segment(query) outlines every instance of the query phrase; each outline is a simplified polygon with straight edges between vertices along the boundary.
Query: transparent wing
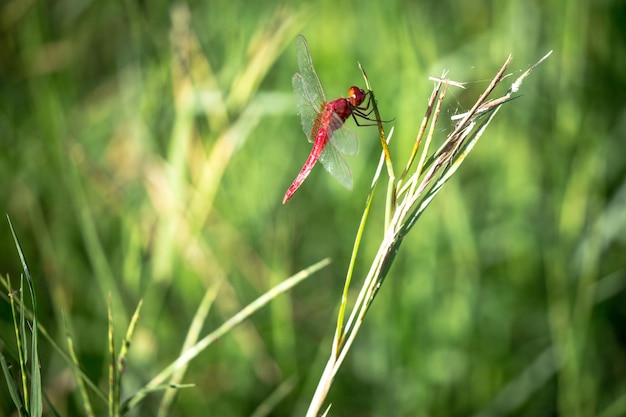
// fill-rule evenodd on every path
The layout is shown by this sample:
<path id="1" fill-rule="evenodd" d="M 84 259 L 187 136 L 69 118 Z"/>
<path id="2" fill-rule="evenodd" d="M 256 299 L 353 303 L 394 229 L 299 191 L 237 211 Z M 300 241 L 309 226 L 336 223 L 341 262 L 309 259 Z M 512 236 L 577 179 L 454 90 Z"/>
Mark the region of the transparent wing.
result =
<path id="1" fill-rule="evenodd" d="M 352 156 L 357 154 L 358 150 L 358 140 L 357 136 L 353 131 L 346 127 L 340 117 L 334 112 L 331 117 L 330 126 L 330 131 L 333 131 L 330 135 L 330 144 L 337 148 L 341 153 Z"/>
<path id="2" fill-rule="evenodd" d="M 318 160 L 321 162 L 325 169 L 345 187 L 348 189 L 352 189 L 353 183 L 351 172 L 349 166 L 345 160 L 333 145 L 329 143 L 324 148 Z"/>
<path id="3" fill-rule="evenodd" d="M 312 104 L 317 108 L 321 108 L 326 101 L 326 98 L 321 84 L 314 68 L 306 40 L 301 34 L 296 39 L 296 52 L 298 67 L 303 80 L 304 93 Z"/>
<path id="4" fill-rule="evenodd" d="M 319 117 L 320 113 L 324 108 L 326 100 L 321 84 L 314 69 L 307 44 L 304 37 L 301 35 L 296 38 L 296 52 L 299 72 L 293 75 L 292 82 L 297 108 L 300 116 L 303 130 L 307 138 L 310 142 L 314 142 L 316 136 L 319 129 Z"/>
<path id="5" fill-rule="evenodd" d="M 309 142 L 314 142 L 315 138 L 316 132 L 313 132 L 313 128 L 320 113 L 320 108 L 314 104 L 306 93 L 303 77 L 299 72 L 293 75 L 292 81 L 297 109 L 301 119 L 302 128 Z"/>

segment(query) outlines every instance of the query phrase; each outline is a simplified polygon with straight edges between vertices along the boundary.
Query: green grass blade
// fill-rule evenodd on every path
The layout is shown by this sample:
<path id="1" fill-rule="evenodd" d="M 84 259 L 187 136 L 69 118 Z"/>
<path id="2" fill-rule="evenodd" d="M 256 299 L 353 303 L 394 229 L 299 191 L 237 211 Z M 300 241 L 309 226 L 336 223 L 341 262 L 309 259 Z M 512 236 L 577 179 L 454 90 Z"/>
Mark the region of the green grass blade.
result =
<path id="1" fill-rule="evenodd" d="M 379 163 L 375 172 L 366 201 L 365 206 L 356 235 L 347 272 L 338 315 L 335 336 L 335 341 L 333 344 L 333 353 L 338 350 L 343 338 L 343 325 L 348 299 L 348 294 L 360 245 L 370 211 L 377 184 L 382 171 L 382 167 L 386 160 L 386 153 L 383 151 L 380 156 Z M 387 142 L 389 141 L 393 133 L 392 129 Z"/>
<path id="2" fill-rule="evenodd" d="M 146 386 L 138 391 L 133 395 L 127 399 L 122 402 L 120 406 L 120 415 L 124 415 L 132 409 L 147 396 L 150 394 L 167 390 L 172 389 L 176 390 L 186 388 L 191 388 L 197 386 L 194 384 L 159 384 L 161 385 L 150 386 Z"/>
<path id="3" fill-rule="evenodd" d="M 20 289 L 16 292 L 12 291 L 10 280 L 6 279 L 6 284 L 8 291 L 12 315 L 13 325 L 17 347 L 19 368 L 20 370 L 20 378 L 22 386 L 22 391 L 25 396 L 25 401 L 27 401 L 28 397 L 26 374 L 26 364 L 27 358 L 24 346 L 26 342 L 23 338 L 25 325 L 23 316 L 25 315 L 16 313 L 18 306 L 22 312 L 23 298 L 23 280 L 20 281 Z M 18 297 L 17 306 L 16 305 L 16 296 Z"/>
<path id="4" fill-rule="evenodd" d="M 10 396 L 13 402 L 19 413 L 20 417 L 26 416 L 24 408 L 18 387 L 13 380 L 4 355 L 0 353 L 0 364 L 5 377 Z"/>
<path id="5" fill-rule="evenodd" d="M 117 370 L 117 363 L 114 346 L 114 331 L 113 316 L 111 294 L 109 294 L 108 301 L 108 342 L 109 364 L 109 386 L 108 405 L 109 417 L 119 417 L 119 392 L 120 386 L 119 376 Z"/>
<path id="6" fill-rule="evenodd" d="M 84 375 L 80 372 L 80 365 L 75 350 L 72 336 L 69 333 L 66 335 L 69 353 L 74 365 L 72 368 L 75 376 L 81 397 L 83 401 L 83 405 L 85 410 L 85 414 L 89 417 L 95 417 L 91 403 L 86 388 L 85 383 L 85 379 Z"/>
<path id="7" fill-rule="evenodd" d="M 192 348 L 197 341 L 207 317 L 221 287 L 220 282 L 206 290 L 204 297 L 197 309 L 188 332 L 181 351 L 181 356 L 187 350 Z M 177 390 L 167 390 L 165 393 L 159 406 L 158 417 L 164 417 L 168 415 L 176 394 Z M 177 369 L 170 378 L 170 384 L 177 385 L 181 382 L 188 368 L 188 363 Z"/>
<path id="8" fill-rule="evenodd" d="M 292 288 L 314 273 L 330 264 L 330 259 L 323 259 L 310 267 L 297 273 L 271 289 L 246 306 L 238 313 L 233 316 L 208 335 L 203 338 L 182 354 L 172 363 L 154 378 L 141 390 L 126 401 L 121 409 L 123 413 L 133 408 L 144 399 L 146 395 L 157 390 L 169 387 L 169 385 L 163 383 L 173 375 L 178 368 L 187 364 L 209 346 L 229 332 L 276 297 Z"/>
<path id="9" fill-rule="evenodd" d="M 250 417 L 265 417 L 271 415 L 278 404 L 294 391 L 297 381 L 297 376 L 291 376 L 281 383 L 255 410 Z"/>
<path id="10" fill-rule="evenodd" d="M 9 217 L 7 216 L 11 232 L 19 255 L 31 298 L 33 317 L 31 332 L 31 346 L 30 359 L 31 363 L 30 376 L 30 403 L 28 399 L 27 378 L 25 367 L 29 358 L 26 348 L 27 344 L 26 339 L 25 310 L 23 300 L 23 282 L 21 283 L 20 298 L 20 313 L 21 319 L 20 323 L 21 331 L 21 335 L 18 339 L 23 346 L 24 352 L 22 368 L 22 378 L 24 389 L 24 396 L 25 404 L 29 405 L 29 413 L 33 416 L 38 417 L 42 415 L 43 411 L 43 401 L 40 366 L 38 352 L 37 301 L 33 283 L 25 258 Z"/>
<path id="11" fill-rule="evenodd" d="M 38 338 L 37 319 L 35 314 L 33 321 L 32 337 L 31 341 L 32 343 L 31 352 L 32 356 L 31 361 L 30 383 L 31 401 L 30 412 L 32 417 L 40 417 L 43 413 L 43 397 L 40 364 L 38 354 Z"/>
<path id="12" fill-rule="evenodd" d="M 118 372 L 121 376 L 125 370 L 126 359 L 133 335 L 138 321 L 140 316 L 141 309 L 143 305 L 143 300 L 140 300 L 137 306 L 129 324 L 124 340 L 121 347 L 117 362 L 118 364 Z"/>
<path id="13" fill-rule="evenodd" d="M 106 394 L 101 390 L 88 377 L 64 350 L 54 340 L 47 331 L 45 327 L 38 323 L 37 328 L 46 341 L 64 361 L 72 368 L 76 375 L 80 377 L 85 384 L 90 388 L 105 405 L 107 401 Z M 23 364 L 25 360 L 19 359 L 23 356 L 24 349 L 21 348 L 22 344 L 21 339 L 20 325 L 18 321 L 17 309 L 22 307 L 23 303 L 21 297 L 16 299 L 16 296 L 23 291 L 12 291 L 9 279 L 2 279 L 2 283 L 7 290 L 8 297 L 4 292 L 1 296 L 10 303 L 12 311 L 15 332 L 18 348 L 18 357 L 17 361 Z M 29 316 L 33 317 L 33 313 L 28 308 L 24 307 L 25 317 Z"/>

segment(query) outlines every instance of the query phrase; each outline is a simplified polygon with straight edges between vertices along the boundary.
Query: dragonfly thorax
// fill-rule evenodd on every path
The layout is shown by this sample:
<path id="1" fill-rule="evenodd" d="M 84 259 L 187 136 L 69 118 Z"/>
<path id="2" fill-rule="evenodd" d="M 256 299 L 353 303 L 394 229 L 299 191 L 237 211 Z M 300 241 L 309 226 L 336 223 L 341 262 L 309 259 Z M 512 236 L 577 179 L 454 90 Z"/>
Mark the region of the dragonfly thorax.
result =
<path id="1" fill-rule="evenodd" d="M 334 113 L 340 118 L 342 122 L 346 121 L 352 113 L 353 105 L 349 99 L 339 98 L 327 103 L 324 116 L 323 114 L 321 119 L 325 119 L 328 123 L 331 119 L 331 114 Z"/>

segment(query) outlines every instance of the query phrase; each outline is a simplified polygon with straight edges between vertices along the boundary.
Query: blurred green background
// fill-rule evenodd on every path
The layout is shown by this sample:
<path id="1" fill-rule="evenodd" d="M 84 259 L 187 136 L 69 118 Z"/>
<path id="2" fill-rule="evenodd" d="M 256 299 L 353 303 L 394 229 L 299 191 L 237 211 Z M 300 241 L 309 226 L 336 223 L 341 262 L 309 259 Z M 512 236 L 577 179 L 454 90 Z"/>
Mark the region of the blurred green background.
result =
<path id="1" fill-rule="evenodd" d="M 11 0 L 0 4 L 0 202 L 14 225 L 36 284 L 40 321 L 62 347 L 70 331 L 86 374 L 104 390 L 107 382 L 107 295 L 111 293 L 119 338 L 140 298 L 145 302 L 124 375 L 122 398 L 131 395 L 177 357 L 204 291 L 219 291 L 202 333 L 207 334 L 247 304 L 290 275 L 328 256 L 333 264 L 278 299 L 196 358 L 183 381 L 198 386 L 180 391 L 169 415 L 249 416 L 281 386 L 287 387 L 284 397 L 267 415 L 303 415 L 330 349 L 338 304 L 353 240 L 380 150 L 376 128 L 352 128 L 360 135 L 360 154 L 349 159 L 356 185 L 349 193 L 318 166 L 288 204 L 281 205 L 282 196 L 311 150 L 302 133 L 292 97 L 291 76 L 296 70 L 294 39 L 299 32 L 307 36 L 316 68 L 329 98 L 343 96 L 350 85 L 363 83 L 356 61 L 366 68 L 382 113 L 396 128 L 391 150 L 398 167 L 404 164 L 422 119 L 432 84 L 428 79 L 448 69 L 451 80 L 469 82 L 467 90 L 450 89 L 435 140 L 441 143 L 450 125 L 448 116 L 468 109 L 510 53 L 515 57 L 509 70 L 515 77 L 551 49 L 555 53 L 526 79 L 519 98 L 502 109 L 470 157 L 407 238 L 349 356 L 331 390 L 332 416 L 626 416 L 626 157 L 626 4 L 622 1 L 323 1 L 294 3 L 274 1 L 107 2 Z M 40 347 L 45 391 L 62 415 L 83 415 L 81 401 L 67 363 L 44 341 Z M 384 190 L 380 187 L 355 273 L 358 286 L 382 238 Z M 0 272 L 18 283 L 20 264 L 6 220 L 0 222 Z M 0 328 L 4 352 L 15 353 L 9 305 L 1 301 Z M 130 415 L 155 415 L 162 394 L 153 394 Z M 14 414 L 4 382 L 0 386 L 0 414 Z M 103 415 L 107 407 L 93 398 L 97 413 Z"/>

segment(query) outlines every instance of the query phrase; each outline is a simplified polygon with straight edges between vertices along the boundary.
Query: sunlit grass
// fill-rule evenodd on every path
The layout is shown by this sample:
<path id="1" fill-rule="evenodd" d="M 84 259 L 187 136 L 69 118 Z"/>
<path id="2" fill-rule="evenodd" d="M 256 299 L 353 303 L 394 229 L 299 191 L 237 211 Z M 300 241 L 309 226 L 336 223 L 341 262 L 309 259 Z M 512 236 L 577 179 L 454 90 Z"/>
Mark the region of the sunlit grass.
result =
<path id="1" fill-rule="evenodd" d="M 404 239 L 442 188 L 452 177 L 484 133 L 500 107 L 513 99 L 513 94 L 518 93 L 524 79 L 553 52 L 549 52 L 514 81 L 505 95 L 495 98 L 489 98 L 503 79 L 511 60 L 510 56 L 487 88 L 477 99 L 476 103 L 465 113 L 455 115 L 451 118 L 457 121 L 438 150 L 432 152 L 430 148 L 448 86 L 463 88 L 463 84 L 443 78 L 434 78 L 435 86 L 426 107 L 424 118 L 418 131 L 412 151 L 408 153 L 405 167 L 395 168 L 389 152 L 388 143 L 393 135 L 386 136 L 376 102 L 373 97 L 373 108 L 380 134 L 382 151 L 380 160 L 365 207 L 357 234 L 340 306 L 336 331 L 331 354 L 307 414 L 312 417 L 319 414 L 334 380 L 362 324 L 395 260 Z M 351 309 L 350 317 L 344 321 L 344 316 L 348 307 L 348 297 L 354 266 L 376 188 L 384 164 L 387 168 L 388 184 L 384 234 L 378 251 L 364 280 L 355 304 Z M 364 76 L 368 89 L 371 88 L 364 71 Z"/>

